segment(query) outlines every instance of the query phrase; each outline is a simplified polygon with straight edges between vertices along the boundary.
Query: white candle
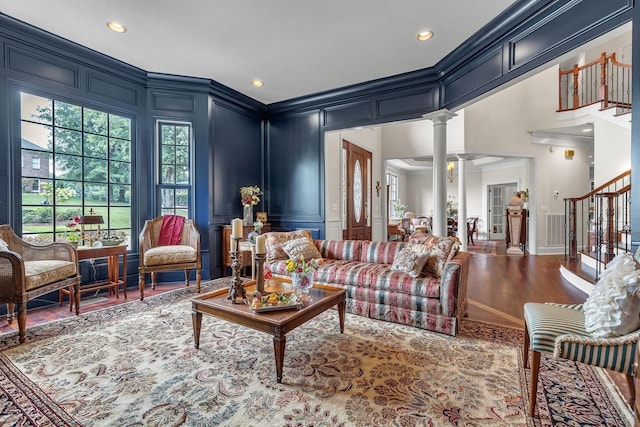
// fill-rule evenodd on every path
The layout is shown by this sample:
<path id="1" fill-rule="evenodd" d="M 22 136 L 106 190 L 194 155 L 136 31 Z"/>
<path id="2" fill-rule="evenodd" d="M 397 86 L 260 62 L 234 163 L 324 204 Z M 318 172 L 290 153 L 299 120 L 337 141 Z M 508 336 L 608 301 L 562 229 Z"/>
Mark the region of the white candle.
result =
<path id="1" fill-rule="evenodd" d="M 256 254 L 265 254 L 266 252 L 266 240 L 265 236 L 261 235 L 257 237 L 256 238 Z"/>
<path id="2" fill-rule="evenodd" d="M 232 220 L 232 237 L 240 239 L 243 237 L 243 224 L 242 219 L 238 218 L 236 218 Z"/>

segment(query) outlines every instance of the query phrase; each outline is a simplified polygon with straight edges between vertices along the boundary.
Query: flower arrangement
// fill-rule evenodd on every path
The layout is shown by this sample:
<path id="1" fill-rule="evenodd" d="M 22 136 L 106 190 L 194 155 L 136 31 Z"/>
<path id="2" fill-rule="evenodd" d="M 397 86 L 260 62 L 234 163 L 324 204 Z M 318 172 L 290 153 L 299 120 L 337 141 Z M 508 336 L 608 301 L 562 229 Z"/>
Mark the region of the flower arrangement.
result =
<path id="1" fill-rule="evenodd" d="M 309 274 L 318 269 L 319 265 L 317 259 L 311 259 L 310 261 L 306 261 L 303 257 L 295 260 L 291 259 L 287 259 L 286 264 L 286 269 L 288 273 L 295 273 L 305 275 Z"/>
<path id="2" fill-rule="evenodd" d="M 258 233 L 260 232 L 264 225 L 261 221 L 257 221 L 253 223 L 254 231 Z"/>
<path id="3" fill-rule="evenodd" d="M 455 202 L 455 198 L 453 196 L 449 195 L 446 204 L 446 209 L 447 213 L 449 216 L 453 216 L 457 214 L 457 206 Z"/>
<path id="4" fill-rule="evenodd" d="M 81 230 L 78 225 L 81 223 L 81 218 L 78 216 L 76 216 L 67 223 L 66 226 L 68 230 L 65 236 L 68 242 L 74 243 L 78 243 L 80 240 L 80 236 Z"/>
<path id="5" fill-rule="evenodd" d="M 395 216 L 396 217 L 398 218 L 403 216 L 404 211 L 407 207 L 407 205 L 401 203 L 400 199 L 397 200 L 397 201 L 392 204 L 392 208 Z"/>
<path id="6" fill-rule="evenodd" d="M 259 196 L 263 194 L 262 190 L 258 186 L 246 186 L 240 188 L 241 200 L 242 206 L 254 206 L 261 202 Z"/>
<path id="7" fill-rule="evenodd" d="M 264 271 L 263 275 L 265 280 L 269 280 L 272 279 L 273 275 L 268 263 L 265 263 L 264 266 Z"/>

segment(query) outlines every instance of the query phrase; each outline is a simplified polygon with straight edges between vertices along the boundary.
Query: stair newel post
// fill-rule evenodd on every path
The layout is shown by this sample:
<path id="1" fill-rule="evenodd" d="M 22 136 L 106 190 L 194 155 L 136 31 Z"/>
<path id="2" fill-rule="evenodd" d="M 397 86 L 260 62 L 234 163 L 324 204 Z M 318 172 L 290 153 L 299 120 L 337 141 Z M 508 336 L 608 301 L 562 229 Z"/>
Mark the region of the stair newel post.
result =
<path id="1" fill-rule="evenodd" d="M 579 107 L 580 106 L 579 93 L 579 79 L 580 67 L 576 64 L 575 63 L 572 74 L 573 76 L 573 101 L 572 108 L 570 109 L 575 109 Z"/>
<path id="2" fill-rule="evenodd" d="M 577 220 L 576 216 L 577 212 L 577 201 L 574 199 L 565 199 L 569 204 L 569 258 L 572 262 L 577 260 Z"/>
<path id="3" fill-rule="evenodd" d="M 608 101 L 607 78 L 607 63 L 606 52 L 602 52 L 600 58 L 600 65 L 601 71 L 600 80 L 599 95 L 601 102 L 601 107 L 604 109 L 608 108 Z"/>
<path id="4" fill-rule="evenodd" d="M 616 241 L 615 230 L 615 223 L 614 219 L 615 213 L 615 205 L 614 199 L 617 193 L 610 192 L 606 192 L 608 193 L 603 193 L 603 197 L 606 197 L 607 202 L 606 215 L 606 245 L 605 260 L 604 258 L 605 265 L 613 259 L 615 255 L 614 249 L 614 245 Z"/>

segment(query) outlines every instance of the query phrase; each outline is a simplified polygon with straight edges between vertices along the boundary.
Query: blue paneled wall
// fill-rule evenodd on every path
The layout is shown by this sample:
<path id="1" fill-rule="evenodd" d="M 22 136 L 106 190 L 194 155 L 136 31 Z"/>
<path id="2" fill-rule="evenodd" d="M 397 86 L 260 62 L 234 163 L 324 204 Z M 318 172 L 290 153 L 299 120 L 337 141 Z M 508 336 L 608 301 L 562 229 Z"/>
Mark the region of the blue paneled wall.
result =
<path id="1" fill-rule="evenodd" d="M 205 278 L 221 276 L 221 227 L 240 215 L 239 187 L 258 184 L 266 193 L 257 211 L 267 211 L 272 230 L 310 228 L 318 239 L 324 237 L 324 131 L 417 118 L 428 112 L 459 106 L 632 19 L 634 8 L 632 0 L 518 1 L 479 33 L 431 68 L 265 106 L 212 80 L 148 73 L 0 15 L 0 42 L 2 46 L 0 97 L 0 223 L 8 223 L 20 230 L 20 170 L 19 91 L 24 90 L 128 116 L 135 124 L 134 174 L 136 178 L 133 230 L 135 236 L 145 219 L 156 216 L 154 159 L 155 153 L 154 124 L 157 119 L 189 121 L 193 126 L 195 137 L 195 220 L 201 232 Z M 137 268 L 136 246 L 129 262 L 130 283 L 134 285 Z"/>

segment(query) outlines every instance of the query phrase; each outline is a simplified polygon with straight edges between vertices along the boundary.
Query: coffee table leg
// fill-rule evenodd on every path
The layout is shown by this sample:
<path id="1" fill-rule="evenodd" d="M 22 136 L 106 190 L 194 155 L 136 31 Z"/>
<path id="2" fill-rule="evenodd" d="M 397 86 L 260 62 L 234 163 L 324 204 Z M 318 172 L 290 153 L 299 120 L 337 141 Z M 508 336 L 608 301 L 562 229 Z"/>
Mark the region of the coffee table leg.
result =
<path id="1" fill-rule="evenodd" d="M 193 327 L 194 341 L 194 346 L 197 350 L 199 347 L 199 339 L 201 330 L 202 318 L 202 313 L 200 312 L 194 311 L 192 314 Z"/>
<path id="2" fill-rule="evenodd" d="M 342 334 L 344 331 L 345 316 L 346 306 L 346 300 L 342 300 L 337 306 L 338 311 L 339 315 L 340 331 Z"/>
<path id="3" fill-rule="evenodd" d="M 278 331 L 273 339 L 275 356 L 277 381 L 279 383 L 281 383 L 282 379 L 283 365 L 285 349 L 286 341 L 286 337 L 284 334 L 280 335 Z"/>

